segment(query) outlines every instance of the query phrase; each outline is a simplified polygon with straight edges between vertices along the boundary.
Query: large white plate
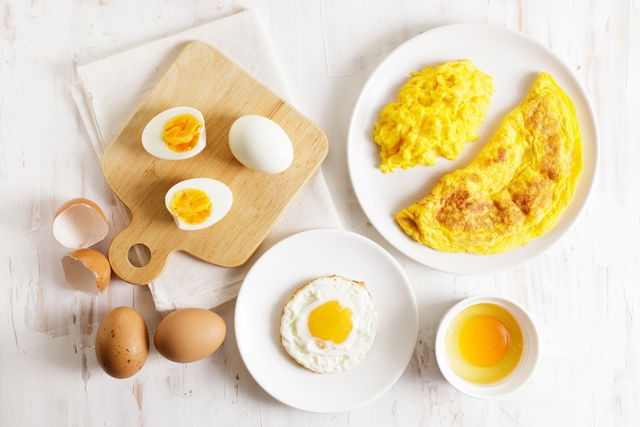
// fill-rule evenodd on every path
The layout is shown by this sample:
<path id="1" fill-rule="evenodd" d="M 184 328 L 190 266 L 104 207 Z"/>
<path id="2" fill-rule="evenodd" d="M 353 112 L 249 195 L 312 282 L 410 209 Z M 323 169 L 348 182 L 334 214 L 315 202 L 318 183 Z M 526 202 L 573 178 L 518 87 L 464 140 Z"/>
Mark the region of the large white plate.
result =
<path id="1" fill-rule="evenodd" d="M 595 174 L 597 155 L 597 134 L 594 116 L 584 91 L 570 69 L 548 49 L 523 35 L 504 28 L 478 24 L 456 24 L 437 28 L 419 35 L 403 44 L 382 61 L 366 83 L 353 112 L 348 137 L 348 161 L 352 183 L 359 202 L 372 224 L 389 242 L 406 255 L 423 264 L 439 270 L 461 274 L 484 274 L 517 265 L 543 252 L 563 235 L 577 216 L 585 203 Z M 536 75 L 542 71 L 548 71 L 574 101 L 582 130 L 584 169 L 573 200 L 565 211 L 556 227 L 543 236 L 519 248 L 497 255 L 476 255 L 440 252 L 417 243 L 404 234 L 393 218 L 394 213 L 425 196 L 444 174 L 465 166 L 475 157 L 498 126 L 503 117 L 518 104 L 528 91 Z M 448 61 L 469 58 L 481 69 L 494 77 L 495 92 L 487 118 L 481 128 L 479 141 L 469 143 L 460 157 L 453 162 L 440 157 L 437 165 L 432 167 L 419 166 L 408 170 L 398 170 L 392 174 L 384 174 L 378 170 L 378 146 L 372 141 L 372 131 L 380 110 L 388 103 L 394 101 L 401 85 L 407 81 L 409 72 Z"/>
<path id="2" fill-rule="evenodd" d="M 345 411 L 366 404 L 381 395 L 397 381 L 409 362 L 417 339 L 418 319 L 415 297 L 407 277 L 395 259 L 377 244 L 357 234 L 336 230 L 313 230 L 294 235 L 273 246 L 255 263 L 245 278 L 237 299 L 235 313 L 235 330 L 240 353 L 249 371 L 262 388 L 275 398 L 290 406 L 307 411 L 324 413 Z M 379 325 L 374 344 L 364 360 L 351 370 L 336 374 L 316 374 L 300 366 L 289 357 L 282 347 L 279 334 L 280 318 L 283 306 L 297 288 L 306 282 L 319 276 L 338 274 L 365 283 L 377 308 Z"/>

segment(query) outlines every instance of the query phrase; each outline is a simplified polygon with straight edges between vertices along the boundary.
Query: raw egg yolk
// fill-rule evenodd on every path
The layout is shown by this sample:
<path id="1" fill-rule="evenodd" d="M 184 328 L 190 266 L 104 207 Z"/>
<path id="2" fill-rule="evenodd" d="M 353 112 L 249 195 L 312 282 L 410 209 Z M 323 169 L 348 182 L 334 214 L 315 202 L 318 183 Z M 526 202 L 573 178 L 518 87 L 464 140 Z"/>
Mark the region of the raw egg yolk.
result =
<path id="1" fill-rule="evenodd" d="M 460 351 L 463 358 L 473 365 L 481 367 L 487 367 L 495 365 L 503 359 L 509 350 L 510 344 L 510 336 L 508 328 L 501 321 L 494 317 L 489 315 L 476 315 L 468 319 L 462 326 L 460 332 L 459 341 Z"/>
<path id="2" fill-rule="evenodd" d="M 183 222 L 192 225 L 203 223 L 210 215 L 212 210 L 212 203 L 206 193 L 201 190 L 192 188 L 187 188 L 179 191 L 174 194 L 170 203 L 170 210 Z"/>
<path id="3" fill-rule="evenodd" d="M 315 308 L 310 314 L 308 322 L 308 326 L 312 336 L 319 339 L 326 341 L 330 340 L 337 344 L 344 342 L 347 338 L 352 329 L 351 310 L 340 305 L 338 301 L 329 301 Z"/>
<path id="4" fill-rule="evenodd" d="M 194 148 L 200 137 L 200 131 L 202 124 L 196 117 L 190 114 L 181 114 L 166 122 L 163 128 L 162 137 L 169 149 L 175 152 L 185 152 Z"/>

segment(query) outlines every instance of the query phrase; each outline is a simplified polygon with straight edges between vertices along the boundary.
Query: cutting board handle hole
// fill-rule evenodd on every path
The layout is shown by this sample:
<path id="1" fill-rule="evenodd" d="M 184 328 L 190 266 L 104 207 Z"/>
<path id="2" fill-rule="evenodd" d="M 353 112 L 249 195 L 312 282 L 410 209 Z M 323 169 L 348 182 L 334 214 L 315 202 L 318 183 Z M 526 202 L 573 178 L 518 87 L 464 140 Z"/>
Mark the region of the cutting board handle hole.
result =
<path id="1" fill-rule="evenodd" d="M 130 247 L 127 254 L 127 257 L 130 264 L 136 267 L 142 267 L 146 266 L 149 262 L 151 257 L 151 252 L 148 246 L 141 243 L 137 243 Z"/>

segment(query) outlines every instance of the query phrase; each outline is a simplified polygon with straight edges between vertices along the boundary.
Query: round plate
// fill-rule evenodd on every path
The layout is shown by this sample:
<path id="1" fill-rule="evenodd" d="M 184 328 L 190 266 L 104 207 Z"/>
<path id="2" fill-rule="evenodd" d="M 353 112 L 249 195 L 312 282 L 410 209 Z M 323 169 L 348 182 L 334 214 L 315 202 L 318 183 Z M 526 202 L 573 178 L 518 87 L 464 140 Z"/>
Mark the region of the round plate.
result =
<path id="1" fill-rule="evenodd" d="M 358 200 L 373 226 L 397 249 L 418 262 L 439 270 L 461 274 L 484 274 L 515 266 L 545 251 L 564 234 L 578 215 L 586 201 L 594 178 L 597 158 L 597 133 L 594 116 L 584 91 L 570 69 L 548 49 L 523 35 L 504 28 L 478 24 L 456 24 L 437 28 L 422 34 L 406 42 L 395 50 L 378 66 L 365 85 L 353 112 L 348 137 L 348 161 L 352 183 Z M 542 71 L 549 72 L 575 103 L 583 139 L 583 171 L 573 199 L 553 229 L 522 247 L 496 255 L 480 255 L 440 252 L 418 243 L 404 234 L 393 218 L 396 212 L 425 196 L 444 174 L 465 166 L 476 156 L 510 110 L 517 106 L 527 93 L 537 74 Z M 380 111 L 387 103 L 395 101 L 399 88 L 408 80 L 409 72 L 449 61 L 469 58 L 481 69 L 494 77 L 495 91 L 487 117 L 480 130 L 480 140 L 469 143 L 456 161 L 439 158 L 436 167 L 419 166 L 406 170 L 397 169 L 395 173 L 385 174 L 378 169 L 379 160 L 378 147 L 372 140 L 373 127 Z"/>
<path id="2" fill-rule="evenodd" d="M 238 296 L 235 311 L 235 332 L 240 353 L 251 375 L 271 396 L 290 406 L 307 411 L 323 413 L 346 411 L 365 404 L 379 397 L 397 381 L 409 362 L 417 339 L 418 321 L 416 300 L 407 277 L 395 259 L 380 246 L 364 237 L 350 232 L 334 230 L 311 230 L 286 238 L 268 250 L 252 267 L 245 279 Z M 333 274 L 364 282 L 378 310 L 378 330 L 373 346 L 363 361 L 351 370 L 335 374 L 317 374 L 298 365 L 285 351 L 280 342 L 279 326 L 283 306 L 297 288 L 309 280 Z"/>

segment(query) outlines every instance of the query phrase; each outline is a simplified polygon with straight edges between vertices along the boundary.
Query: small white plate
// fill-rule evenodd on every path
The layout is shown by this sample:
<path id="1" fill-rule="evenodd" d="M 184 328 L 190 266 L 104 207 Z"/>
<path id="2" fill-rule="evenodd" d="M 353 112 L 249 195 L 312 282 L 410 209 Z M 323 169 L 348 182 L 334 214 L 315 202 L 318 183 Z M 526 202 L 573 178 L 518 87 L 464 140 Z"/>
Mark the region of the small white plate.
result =
<path id="1" fill-rule="evenodd" d="M 336 230 L 312 230 L 297 234 L 283 240 L 272 247 L 254 264 L 245 279 L 238 296 L 235 311 L 235 331 L 240 354 L 249 371 L 261 387 L 273 397 L 290 406 L 311 412 L 326 413 L 346 411 L 370 402 L 380 396 L 394 384 L 405 369 L 411 357 L 417 338 L 418 324 L 417 305 L 410 283 L 397 261 L 379 245 L 358 234 Z M 336 374 L 319 374 L 306 370 L 290 358 L 281 346 L 279 330 L 282 308 L 296 289 L 306 282 L 316 277 L 337 274 L 355 280 L 364 281 L 378 310 L 378 329 L 374 344 L 366 357 L 359 365 L 348 371 Z"/>
<path id="2" fill-rule="evenodd" d="M 485 274 L 515 266 L 530 259 L 546 250 L 564 234 L 576 218 L 587 199 L 595 175 L 597 154 L 597 133 L 594 116 L 585 93 L 569 68 L 547 48 L 523 35 L 504 28 L 478 24 L 458 24 L 440 27 L 416 36 L 393 51 L 375 70 L 364 87 L 353 112 L 348 137 L 348 162 L 352 182 L 357 198 L 373 226 L 397 249 L 418 262 L 439 270 L 461 274 Z M 477 255 L 441 252 L 419 244 L 404 234 L 393 218 L 393 214 L 425 196 L 444 174 L 466 166 L 478 153 L 500 124 L 502 118 L 524 98 L 537 74 L 547 70 L 574 101 L 582 132 L 584 168 L 574 198 L 563 214 L 555 228 L 522 247 L 497 255 Z M 428 167 L 420 166 L 384 175 L 378 168 L 379 160 L 378 147 L 372 140 L 373 126 L 381 109 L 388 103 L 395 100 L 400 87 L 407 81 L 409 72 L 448 61 L 469 58 L 480 68 L 494 77 L 495 92 L 487 118 L 480 129 L 480 140 L 469 143 L 456 161 L 439 158 L 436 166 Z"/>

